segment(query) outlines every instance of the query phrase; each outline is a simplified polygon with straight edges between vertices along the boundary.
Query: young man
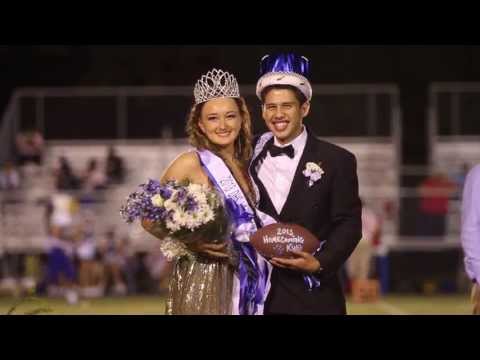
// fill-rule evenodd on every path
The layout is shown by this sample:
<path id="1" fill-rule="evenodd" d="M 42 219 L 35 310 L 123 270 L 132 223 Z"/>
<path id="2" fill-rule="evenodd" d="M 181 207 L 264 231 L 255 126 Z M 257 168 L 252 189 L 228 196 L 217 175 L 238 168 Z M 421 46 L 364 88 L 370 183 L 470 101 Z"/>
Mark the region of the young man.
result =
<path id="1" fill-rule="evenodd" d="M 272 283 L 264 314 L 346 314 L 346 304 L 339 276 L 339 271 L 361 238 L 361 204 L 358 194 L 358 183 L 356 171 L 356 160 L 353 154 L 337 146 L 318 139 L 302 123 L 309 112 L 312 89 L 306 76 L 308 71 L 308 59 L 293 54 L 281 54 L 263 57 L 261 64 L 261 76 L 257 83 L 257 96 L 262 100 L 262 115 L 270 131 L 256 140 L 254 154 L 250 167 L 250 173 L 257 188 L 258 209 L 281 223 L 296 223 L 308 229 L 324 244 L 314 255 L 304 252 L 294 252 L 295 258 L 290 259 L 274 258 L 270 260 L 273 265 Z"/>

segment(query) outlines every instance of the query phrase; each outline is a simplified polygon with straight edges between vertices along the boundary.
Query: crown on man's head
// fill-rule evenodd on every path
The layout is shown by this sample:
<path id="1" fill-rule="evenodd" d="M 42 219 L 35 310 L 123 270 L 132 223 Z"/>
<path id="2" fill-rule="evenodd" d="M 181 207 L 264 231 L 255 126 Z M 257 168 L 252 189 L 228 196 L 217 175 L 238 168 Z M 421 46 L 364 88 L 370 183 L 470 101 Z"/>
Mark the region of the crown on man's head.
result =
<path id="1" fill-rule="evenodd" d="M 240 97 L 239 87 L 237 81 L 233 75 L 223 70 L 212 69 L 200 78 L 195 85 L 194 90 L 195 105 L 212 99 L 225 97 L 238 98 Z"/>
<path id="2" fill-rule="evenodd" d="M 307 78 L 309 71 L 309 61 L 306 57 L 291 53 L 279 53 L 281 54 L 267 55 L 261 59 L 260 70 L 260 78 L 257 83 L 256 90 L 257 95 L 261 100 L 261 93 L 266 87 L 274 85 L 290 85 L 295 87 L 301 91 L 305 96 L 307 100 L 311 100 L 312 94 L 312 86 Z"/>

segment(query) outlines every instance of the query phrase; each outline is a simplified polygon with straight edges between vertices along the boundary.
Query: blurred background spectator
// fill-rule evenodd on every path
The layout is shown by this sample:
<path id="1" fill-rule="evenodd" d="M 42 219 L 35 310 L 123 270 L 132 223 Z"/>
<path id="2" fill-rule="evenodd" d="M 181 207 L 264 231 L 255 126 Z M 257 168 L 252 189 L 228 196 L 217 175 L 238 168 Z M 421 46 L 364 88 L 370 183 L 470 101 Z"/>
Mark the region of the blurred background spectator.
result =
<path id="1" fill-rule="evenodd" d="M 38 130 L 34 129 L 29 129 L 18 133 L 16 137 L 16 147 L 18 160 L 18 164 L 22 166 L 28 163 L 33 163 L 37 165 L 41 165 L 43 156 L 44 146 L 44 141 L 43 136 Z"/>
<path id="2" fill-rule="evenodd" d="M 13 162 L 9 161 L 4 164 L 0 170 L 0 190 L 14 190 L 20 188 L 20 176 L 18 171 Z"/>
<path id="3" fill-rule="evenodd" d="M 77 272 L 74 265 L 74 245 L 65 228 L 56 225 L 50 227 L 50 232 L 48 238 L 48 258 L 45 282 L 46 289 L 49 296 L 64 296 L 69 304 L 73 304 L 77 303 L 79 299 L 77 284 L 78 278 Z"/>
<path id="4" fill-rule="evenodd" d="M 105 233 L 104 237 L 100 242 L 99 248 L 102 258 L 105 270 L 105 276 L 106 292 L 115 295 L 125 295 L 128 289 L 126 283 L 126 278 L 124 270 L 127 262 L 127 249 L 126 245 L 118 241 L 114 228 Z"/>
<path id="5" fill-rule="evenodd" d="M 438 171 L 434 171 L 431 176 L 425 178 L 421 183 L 418 190 L 420 198 L 420 210 L 417 227 L 417 234 L 420 236 L 444 236 L 446 233 L 446 216 L 448 212 L 449 200 L 453 197 L 457 190 L 456 184 L 451 181 L 444 173 Z"/>
<path id="6" fill-rule="evenodd" d="M 124 159 L 117 154 L 115 148 L 112 146 L 108 148 L 106 160 L 106 169 L 105 173 L 109 183 L 114 184 L 120 184 L 124 182 L 125 174 Z"/>
<path id="7" fill-rule="evenodd" d="M 80 188 L 81 184 L 80 180 L 75 174 L 67 158 L 62 156 L 58 160 L 58 165 L 54 170 L 55 182 L 55 186 L 57 190 L 76 190 Z"/>

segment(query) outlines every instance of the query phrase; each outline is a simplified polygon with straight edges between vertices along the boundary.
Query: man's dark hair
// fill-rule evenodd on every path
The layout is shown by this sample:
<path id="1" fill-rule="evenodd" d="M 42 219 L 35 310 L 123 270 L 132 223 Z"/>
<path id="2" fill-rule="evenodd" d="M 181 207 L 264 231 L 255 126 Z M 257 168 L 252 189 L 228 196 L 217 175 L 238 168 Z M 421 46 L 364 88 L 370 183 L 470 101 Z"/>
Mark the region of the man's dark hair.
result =
<path id="1" fill-rule="evenodd" d="M 270 90 L 275 89 L 285 89 L 290 90 L 294 92 L 295 96 L 301 105 L 303 105 L 307 100 L 306 96 L 297 88 L 291 85 L 270 85 L 263 89 L 260 94 L 262 103 L 264 103 L 266 95 Z"/>

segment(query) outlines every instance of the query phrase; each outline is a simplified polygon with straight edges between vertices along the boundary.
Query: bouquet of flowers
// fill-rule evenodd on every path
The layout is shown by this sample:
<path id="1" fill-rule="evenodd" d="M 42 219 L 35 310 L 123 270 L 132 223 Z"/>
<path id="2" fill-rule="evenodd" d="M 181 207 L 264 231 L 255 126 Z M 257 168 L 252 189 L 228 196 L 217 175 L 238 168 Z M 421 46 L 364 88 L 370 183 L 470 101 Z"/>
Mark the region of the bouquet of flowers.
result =
<path id="1" fill-rule="evenodd" d="M 166 257 L 170 259 L 183 256 L 194 256 L 185 245 L 192 241 L 217 242 L 223 242 L 229 231 L 229 220 L 221 197 L 213 190 L 204 185 L 187 182 L 181 182 L 170 181 L 164 184 L 154 180 L 150 180 L 145 184 L 141 184 L 138 190 L 128 196 L 126 203 L 120 208 L 120 214 L 127 223 L 132 223 L 137 219 L 141 221 L 145 219 L 152 221 L 152 228 L 148 230 L 161 240 L 160 248 Z"/>

